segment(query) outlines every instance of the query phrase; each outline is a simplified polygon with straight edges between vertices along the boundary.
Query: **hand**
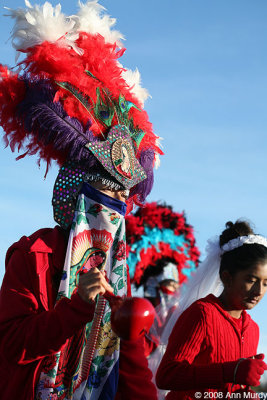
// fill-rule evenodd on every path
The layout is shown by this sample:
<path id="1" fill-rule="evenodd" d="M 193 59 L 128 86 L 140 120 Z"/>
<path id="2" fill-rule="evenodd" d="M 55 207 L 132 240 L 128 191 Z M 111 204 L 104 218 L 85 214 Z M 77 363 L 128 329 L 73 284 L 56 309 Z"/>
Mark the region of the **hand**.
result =
<path id="1" fill-rule="evenodd" d="M 223 364 L 224 377 L 226 382 L 232 382 L 243 385 L 256 386 L 260 385 L 260 379 L 265 370 L 267 370 L 267 366 L 263 360 L 264 358 L 264 354 L 259 354 L 251 358 L 247 358 L 241 361 L 228 362 Z M 234 376 L 234 372 L 236 368 L 235 378 Z M 239 362 L 238 366 L 236 365 Z"/>
<path id="2" fill-rule="evenodd" d="M 92 268 L 86 273 L 80 274 L 79 279 L 78 289 L 78 293 L 83 300 L 87 302 L 91 302 L 95 300 L 95 297 L 99 294 L 103 295 L 106 291 L 112 293 L 113 293 L 113 289 L 108 283 L 104 275 L 104 273 L 97 268 Z"/>
<path id="3" fill-rule="evenodd" d="M 267 368 L 267 367 L 266 363 L 262 360 L 264 359 L 264 354 L 258 354 L 253 358 L 249 358 L 242 361 L 239 365 L 237 369 L 236 376 L 236 383 L 245 384 L 251 386 L 259 386 L 261 376 Z"/>

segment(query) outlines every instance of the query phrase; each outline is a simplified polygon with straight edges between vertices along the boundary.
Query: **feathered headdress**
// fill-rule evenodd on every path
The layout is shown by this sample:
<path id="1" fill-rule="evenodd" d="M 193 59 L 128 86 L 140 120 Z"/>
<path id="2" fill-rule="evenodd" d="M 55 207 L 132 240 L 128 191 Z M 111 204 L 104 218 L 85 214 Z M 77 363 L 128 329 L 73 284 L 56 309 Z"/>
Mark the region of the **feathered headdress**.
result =
<path id="1" fill-rule="evenodd" d="M 158 137 L 153 133 L 151 124 L 142 106 L 149 93 L 140 86 L 140 72 L 126 70 L 118 61 L 125 51 L 121 43 L 123 36 L 113 28 L 115 20 L 104 13 L 104 8 L 95 0 L 79 4 L 80 9 L 77 15 L 66 16 L 62 13 L 60 3 L 54 8 L 47 1 L 43 6 L 31 5 L 29 1 L 25 0 L 26 9 L 8 9 L 8 15 L 16 21 L 11 35 L 13 46 L 19 55 L 23 54 L 25 58 L 18 64 L 19 72 L 13 72 L 0 64 L 0 123 L 5 131 L 4 140 L 13 150 L 25 151 L 18 159 L 28 155 L 38 154 L 40 160 L 47 161 L 47 171 L 52 160 L 56 160 L 63 169 L 66 164 L 73 169 L 77 168 L 82 175 L 105 176 L 123 188 L 130 189 L 129 204 L 143 202 L 151 190 L 153 182 L 153 170 L 158 154 L 163 154 L 158 146 Z M 54 195 L 53 202 L 59 199 Z"/>
<path id="2" fill-rule="evenodd" d="M 137 287 L 144 284 L 149 277 L 158 275 L 162 272 L 164 267 L 170 263 L 177 266 L 180 285 L 188 278 L 198 265 L 200 253 L 195 244 L 195 240 L 192 226 L 187 224 L 185 214 L 174 212 L 170 206 L 154 203 L 147 203 L 144 207 L 140 208 L 133 214 L 127 215 L 126 220 L 127 260 L 129 268 L 131 280 Z"/>

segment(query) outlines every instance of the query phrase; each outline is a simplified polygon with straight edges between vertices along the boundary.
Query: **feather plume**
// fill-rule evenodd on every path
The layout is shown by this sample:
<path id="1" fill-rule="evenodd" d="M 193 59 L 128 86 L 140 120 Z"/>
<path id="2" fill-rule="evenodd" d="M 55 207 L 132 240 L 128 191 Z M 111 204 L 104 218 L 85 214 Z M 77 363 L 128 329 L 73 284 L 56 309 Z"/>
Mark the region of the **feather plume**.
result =
<path id="1" fill-rule="evenodd" d="M 66 90 L 72 94 L 86 110 L 88 113 L 89 116 L 90 114 L 91 120 L 95 120 L 95 118 L 92 113 L 91 107 L 88 100 L 83 94 L 82 92 L 81 92 L 76 88 L 72 85 L 67 82 L 56 82 L 57 85 L 62 88 Z M 103 137 L 105 137 L 104 134 Z"/>
<path id="2" fill-rule="evenodd" d="M 11 36 L 14 48 L 26 54 L 22 63 L 27 75 L 10 74 L 6 67 L 0 68 L 0 123 L 6 132 L 5 139 L 11 150 L 24 148 L 27 155 L 38 154 L 40 159 L 47 160 L 48 166 L 52 158 L 61 165 L 67 160 L 71 159 L 77 162 L 84 162 L 88 165 L 93 165 L 98 162 L 84 146 L 87 141 L 98 140 L 101 134 L 105 135 L 110 127 L 119 123 L 127 125 L 133 133 L 141 131 L 145 134 L 138 148 L 137 157 L 147 173 L 147 179 L 135 188 L 130 195 L 131 199 L 129 203 L 142 203 L 151 189 L 153 181 L 153 169 L 156 153 L 162 154 L 147 115 L 143 108 L 144 101 L 148 96 L 147 90 L 141 87 L 140 71 L 126 70 L 118 61 L 125 49 L 119 48 L 122 35 L 113 29 L 115 20 L 104 13 L 104 8 L 95 0 L 88 1 L 85 5 L 80 1 L 78 15 L 66 16 L 62 13 L 60 3 L 55 8 L 47 1 L 43 6 L 31 5 L 30 0 L 25 0 L 26 10 L 21 9 L 15 10 L 9 9 L 9 16 L 16 20 Z M 105 106 L 115 105 L 114 119 L 107 119 Z M 121 98 L 127 107 L 127 112 L 121 109 Z M 98 92 L 103 97 L 98 106 Z"/>
<path id="3" fill-rule="evenodd" d="M 18 150 L 21 146 L 21 142 L 25 136 L 25 132 L 20 120 L 18 120 L 15 116 L 17 106 L 23 99 L 25 95 L 25 85 L 23 81 L 19 78 L 18 74 L 11 72 L 7 67 L 0 64 L 0 124 L 3 128 L 5 132 L 4 137 L 5 144 L 10 146 L 11 150 L 14 151 L 16 147 Z"/>
<path id="4" fill-rule="evenodd" d="M 129 69 L 123 68 L 122 71 L 122 76 L 128 85 L 132 94 L 137 97 L 137 98 L 140 102 L 142 106 L 143 109 L 144 105 L 144 104 L 148 97 L 151 97 L 147 89 L 143 88 L 141 85 L 141 76 L 139 71 L 137 68 L 133 71 Z"/>
<path id="5" fill-rule="evenodd" d="M 15 24 L 11 33 L 12 45 L 16 49 L 18 54 L 45 42 L 55 43 L 59 47 L 71 48 L 81 57 L 84 53 L 84 48 L 77 44 L 79 37 L 82 32 L 92 35 L 100 35 L 104 38 L 106 43 L 114 44 L 122 49 L 121 41 L 125 38 L 120 32 L 112 29 L 117 20 L 105 14 L 105 8 L 98 3 L 98 0 L 91 0 L 84 4 L 79 0 L 79 11 L 77 15 L 66 16 L 61 11 L 61 5 L 59 4 L 54 7 L 47 1 L 43 6 L 37 5 L 33 5 L 27 0 L 25 0 L 26 9 L 19 8 L 17 9 L 6 8 L 10 14 L 6 14 L 15 20 Z M 118 63 L 122 78 L 126 81 L 130 91 L 138 100 L 143 108 L 145 100 L 149 97 L 148 91 L 141 86 L 141 78 L 138 69 L 134 71 L 129 69 L 125 69 Z M 123 55 L 118 52 L 117 57 Z"/>
<path id="6" fill-rule="evenodd" d="M 103 13 L 106 9 L 98 3 L 98 0 L 94 0 L 92 1 L 88 1 L 85 5 L 79 0 L 79 5 L 80 9 L 77 16 L 77 30 L 92 34 L 99 34 L 104 37 L 106 42 L 111 43 L 116 43 L 118 47 L 123 47 L 120 41 L 124 39 L 122 34 L 118 31 L 112 29 L 116 22 L 116 19 L 111 17 Z"/>
<path id="7" fill-rule="evenodd" d="M 75 20 L 67 17 L 61 12 L 61 6 L 59 3 L 54 9 L 48 1 L 42 6 L 36 5 L 32 6 L 29 1 L 25 1 L 26 9 L 19 8 L 17 9 L 13 9 L 5 7 L 9 12 L 8 16 L 15 19 L 15 24 L 11 33 L 12 43 L 13 47 L 18 51 L 24 51 L 34 46 L 39 45 L 45 41 L 55 42 L 62 38 L 66 39 L 57 43 L 63 46 L 71 46 L 77 50 L 77 47 L 75 43 L 79 35 L 75 28 Z"/>
<path id="8" fill-rule="evenodd" d="M 130 197 L 134 197 L 135 199 L 136 204 L 143 204 L 146 198 L 151 191 L 153 185 L 154 179 L 153 167 L 154 157 L 155 152 L 149 149 L 150 150 L 144 150 L 140 153 L 139 162 L 144 169 L 146 173 L 147 177 L 146 179 L 134 186 L 130 193 Z"/>
<path id="9" fill-rule="evenodd" d="M 179 275 L 180 284 L 187 279 L 199 264 L 199 251 L 195 244 L 194 232 L 192 226 L 188 224 L 184 213 L 175 212 L 172 207 L 164 204 L 156 203 L 146 203 L 144 207 L 140 208 L 126 218 L 127 260 L 129 267 L 132 280 L 137 287 L 145 282 L 148 277 L 160 274 L 168 262 L 176 264 Z"/>
<path id="10" fill-rule="evenodd" d="M 155 169 L 158 169 L 160 165 L 160 162 L 159 153 L 155 153 L 155 161 L 154 163 Z M 155 142 L 155 144 L 158 148 L 162 149 L 163 147 L 161 142 L 163 139 L 162 137 L 158 137 Z"/>
<path id="11" fill-rule="evenodd" d="M 17 110 L 17 116 L 24 121 L 24 127 L 27 134 L 28 143 L 26 147 L 31 154 L 39 152 L 40 157 L 45 159 L 49 163 L 51 158 L 55 159 L 61 164 L 67 159 L 71 159 L 80 162 L 89 157 L 90 154 L 84 147 L 87 142 L 93 138 L 88 128 L 85 132 L 81 123 L 75 118 L 69 117 L 62 106 L 60 102 L 53 102 L 55 91 L 48 81 L 36 81 L 34 82 L 27 82 L 27 92 L 25 98 L 20 104 Z M 54 148 L 52 153 L 46 150 L 52 146 Z"/>
<path id="12" fill-rule="evenodd" d="M 103 36 L 108 43 L 115 43 L 122 48 L 120 41 L 124 36 L 119 32 L 111 29 L 117 20 L 106 15 L 102 15 L 105 8 L 98 4 L 98 0 L 89 1 L 85 4 L 79 2 L 80 9 L 78 15 L 67 16 L 61 12 L 61 5 L 57 4 L 54 8 L 48 1 L 43 6 L 37 5 L 32 6 L 28 0 L 25 0 L 26 8 L 13 9 L 5 7 L 9 12 L 8 16 L 15 19 L 15 24 L 11 33 L 12 43 L 13 47 L 18 51 L 23 51 L 47 41 L 52 43 L 57 42 L 58 46 L 73 48 L 81 56 L 84 51 L 75 44 L 79 36 L 79 32 L 85 32 L 91 34 L 99 34 Z"/>

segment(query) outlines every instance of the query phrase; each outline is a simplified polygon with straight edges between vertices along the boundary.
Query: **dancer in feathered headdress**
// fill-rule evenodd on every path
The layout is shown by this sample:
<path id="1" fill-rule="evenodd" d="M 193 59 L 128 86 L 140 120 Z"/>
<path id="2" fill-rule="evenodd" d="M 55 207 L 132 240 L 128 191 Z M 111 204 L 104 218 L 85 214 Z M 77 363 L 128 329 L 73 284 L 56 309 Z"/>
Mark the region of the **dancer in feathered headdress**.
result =
<path id="1" fill-rule="evenodd" d="M 140 208 L 133 214 L 128 215 L 126 219 L 127 261 L 130 273 L 131 281 L 135 288 L 143 288 L 144 293 L 144 297 L 148 298 L 156 308 L 158 318 L 146 339 L 146 356 L 155 350 L 165 323 L 172 309 L 177 306 L 177 300 L 178 288 L 185 282 L 198 265 L 199 252 L 195 244 L 195 240 L 192 226 L 187 224 L 184 213 L 180 213 L 174 212 L 171 206 L 161 204 L 155 203 L 148 203 L 142 208 Z"/>
<path id="2" fill-rule="evenodd" d="M 192 227 L 186 221 L 185 214 L 173 211 L 172 206 L 155 203 L 147 203 L 144 207 L 140 208 L 133 214 L 128 215 L 126 219 L 127 245 L 127 261 L 129 266 L 131 281 L 137 288 L 143 286 L 145 296 L 150 297 L 156 306 L 159 300 L 160 292 L 164 293 L 169 293 L 172 288 L 166 289 L 166 285 L 171 281 L 177 284 L 173 286 L 174 288 L 185 282 L 198 265 L 199 252 L 195 244 L 195 240 Z"/>
<path id="3" fill-rule="evenodd" d="M 4 128 L 6 144 L 22 152 L 18 159 L 28 155 L 38 154 L 39 161 L 46 161 L 48 169 L 52 160 L 56 160 L 60 167 L 53 194 L 54 218 L 61 225 L 53 230 L 41 230 L 13 245 L 7 254 L 7 270 L 0 297 L 1 317 L 0 321 L 1 355 L 8 375 L 11 369 L 15 382 L 1 379 L 0 391 L 4 399 L 16 398 L 19 392 L 21 399 L 114 399 L 117 391 L 119 358 L 124 346 L 110 328 L 110 307 L 102 295 L 106 290 L 122 296 L 129 292 L 125 262 L 125 230 L 124 217 L 127 207 L 144 202 L 153 185 L 153 169 L 161 152 L 143 105 L 148 93 L 140 85 L 140 72 L 126 70 L 118 61 L 125 51 L 121 44 L 122 34 L 112 29 L 116 21 L 106 15 L 96 0 L 81 4 L 77 15 L 65 16 L 58 4 L 54 9 L 48 1 L 42 6 L 32 5 L 26 0 L 26 9 L 7 10 L 15 22 L 12 32 L 12 42 L 19 55 L 24 54 L 17 72 L 0 65 L 0 125 Z M 147 389 L 152 397 L 154 390 L 148 382 L 125 395 L 126 386 L 121 377 L 123 391 L 117 393 L 125 398 L 145 398 Z"/>
<path id="4" fill-rule="evenodd" d="M 105 15 L 101 17 L 102 8 L 95 0 L 81 6 L 78 15 L 67 17 L 61 14 L 60 4 L 53 9 L 49 3 L 34 7 L 26 0 L 27 9 L 9 10 L 9 15 L 16 20 L 12 33 L 12 42 L 17 52 L 25 54 L 25 58 L 20 63 L 21 69 L 20 73 L 14 73 L 4 66 L 0 67 L 0 122 L 5 131 L 4 139 L 11 149 L 26 150 L 19 158 L 38 153 L 39 159 L 45 160 L 48 168 L 52 159 L 56 160 L 60 166 L 67 164 L 72 169 L 79 168 L 79 172 L 85 175 L 82 180 L 104 180 L 105 184 L 113 188 L 130 190 L 128 204 L 143 202 L 152 188 L 153 178 L 153 170 L 159 150 L 156 137 L 153 133 L 147 114 L 143 108 L 143 104 L 148 95 L 147 91 L 140 87 L 140 75 L 138 71 L 133 72 L 126 69 L 117 61 L 125 51 L 120 42 L 122 36 L 119 32 L 110 30 L 116 21 Z M 75 184 L 66 198 L 73 203 L 73 198 L 77 192 Z M 65 218 L 66 224 L 72 220 L 55 208 L 62 222 Z M 54 204 L 58 196 L 57 191 L 54 197 Z M 71 207 L 63 207 L 71 212 Z"/>

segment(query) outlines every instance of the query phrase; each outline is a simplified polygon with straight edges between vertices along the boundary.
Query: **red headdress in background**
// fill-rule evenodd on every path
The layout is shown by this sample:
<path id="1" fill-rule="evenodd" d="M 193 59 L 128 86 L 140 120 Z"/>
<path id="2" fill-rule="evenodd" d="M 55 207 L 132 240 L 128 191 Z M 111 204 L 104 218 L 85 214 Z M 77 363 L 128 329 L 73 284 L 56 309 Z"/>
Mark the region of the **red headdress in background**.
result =
<path id="1" fill-rule="evenodd" d="M 142 208 L 140 208 L 133 214 L 128 215 L 126 219 L 127 261 L 129 268 L 132 283 L 137 287 L 145 284 L 149 277 L 161 275 L 165 267 L 169 264 L 173 264 L 177 266 L 179 284 L 184 283 L 198 265 L 199 259 L 199 251 L 195 244 L 195 240 L 192 226 L 188 224 L 184 213 L 180 213 L 174 212 L 171 206 L 155 203 L 148 203 Z M 164 277 L 168 278 L 168 274 Z M 176 280 L 174 276 L 173 280 Z"/>

